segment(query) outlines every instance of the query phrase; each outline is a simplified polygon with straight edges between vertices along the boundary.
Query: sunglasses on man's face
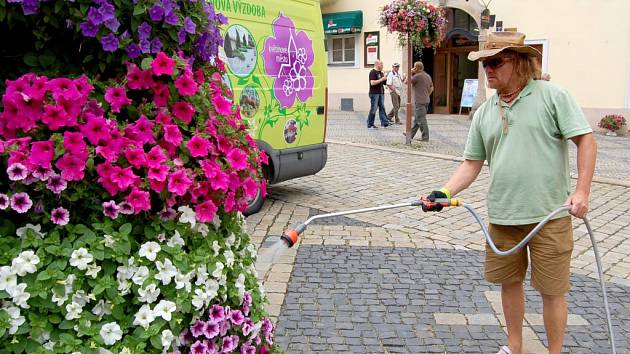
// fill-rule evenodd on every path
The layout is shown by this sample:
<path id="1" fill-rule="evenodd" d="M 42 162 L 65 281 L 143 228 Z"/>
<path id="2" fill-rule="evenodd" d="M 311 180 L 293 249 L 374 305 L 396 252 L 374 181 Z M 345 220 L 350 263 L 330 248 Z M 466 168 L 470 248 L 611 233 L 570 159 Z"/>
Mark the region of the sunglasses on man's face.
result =
<path id="1" fill-rule="evenodd" d="M 493 69 L 497 69 L 503 66 L 506 62 L 512 60 L 508 58 L 493 58 L 495 59 L 484 60 L 482 61 L 482 65 L 484 69 L 485 69 L 489 67 Z"/>

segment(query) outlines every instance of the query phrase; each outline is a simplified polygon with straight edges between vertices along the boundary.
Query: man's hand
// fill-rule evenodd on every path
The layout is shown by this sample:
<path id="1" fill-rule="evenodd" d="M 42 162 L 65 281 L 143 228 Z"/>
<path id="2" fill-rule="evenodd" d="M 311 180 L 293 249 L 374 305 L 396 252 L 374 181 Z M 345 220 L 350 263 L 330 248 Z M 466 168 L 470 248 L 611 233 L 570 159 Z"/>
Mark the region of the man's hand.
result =
<path id="1" fill-rule="evenodd" d="M 434 190 L 426 197 L 429 201 L 433 202 L 437 199 L 439 199 L 448 198 L 447 194 L 443 192 L 438 190 Z M 440 212 L 443 208 L 444 207 L 440 204 L 436 204 L 430 207 L 424 204 L 423 203 L 422 208 L 424 212 L 431 211 L 435 211 Z"/>
<path id="2" fill-rule="evenodd" d="M 567 198 L 564 205 L 571 206 L 569 213 L 574 216 L 580 218 L 584 218 L 588 211 L 588 204 L 589 196 L 587 193 L 580 191 L 576 191 Z"/>

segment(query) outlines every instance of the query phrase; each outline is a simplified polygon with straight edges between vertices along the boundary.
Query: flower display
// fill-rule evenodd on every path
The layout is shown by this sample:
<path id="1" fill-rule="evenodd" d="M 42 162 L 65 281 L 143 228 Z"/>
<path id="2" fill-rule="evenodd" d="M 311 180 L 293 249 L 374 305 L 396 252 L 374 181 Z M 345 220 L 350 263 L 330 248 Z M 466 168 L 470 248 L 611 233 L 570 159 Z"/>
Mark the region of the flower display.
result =
<path id="1" fill-rule="evenodd" d="M 434 5 L 422 0 L 393 0 L 391 3 L 384 6 L 379 16 L 378 20 L 380 25 L 386 27 L 389 33 L 398 32 L 398 37 L 400 45 L 404 45 L 409 38 L 414 45 L 430 48 L 437 48 L 446 35 L 446 17 L 442 8 Z"/>
<path id="2" fill-rule="evenodd" d="M 626 125 L 627 123 L 626 119 L 622 115 L 612 114 L 611 115 L 607 115 L 602 118 L 598 124 L 599 127 L 611 131 L 617 131 L 621 129 L 623 125 Z"/>

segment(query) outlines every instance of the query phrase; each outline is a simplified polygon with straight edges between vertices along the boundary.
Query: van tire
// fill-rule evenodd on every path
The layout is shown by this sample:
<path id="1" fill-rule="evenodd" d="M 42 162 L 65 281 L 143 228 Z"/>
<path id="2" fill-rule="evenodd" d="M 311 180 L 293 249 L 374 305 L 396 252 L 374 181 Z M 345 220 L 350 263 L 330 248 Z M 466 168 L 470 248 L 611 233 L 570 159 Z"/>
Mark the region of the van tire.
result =
<path id="1" fill-rule="evenodd" d="M 254 198 L 243 213 L 244 216 L 248 216 L 257 213 L 262 208 L 265 199 L 262 194 L 262 190 L 258 187 L 257 192 L 255 198 Z"/>

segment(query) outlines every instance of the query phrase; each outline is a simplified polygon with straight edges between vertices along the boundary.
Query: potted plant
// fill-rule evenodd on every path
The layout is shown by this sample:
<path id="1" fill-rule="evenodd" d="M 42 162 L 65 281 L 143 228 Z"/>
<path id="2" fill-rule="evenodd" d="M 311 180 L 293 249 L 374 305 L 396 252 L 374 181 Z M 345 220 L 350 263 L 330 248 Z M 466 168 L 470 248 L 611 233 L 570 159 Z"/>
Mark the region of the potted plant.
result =
<path id="1" fill-rule="evenodd" d="M 606 135 L 611 136 L 624 136 L 627 130 L 627 122 L 625 118 L 621 115 L 614 114 L 610 114 L 603 117 L 599 122 L 598 126 L 606 130 Z"/>
<path id="2" fill-rule="evenodd" d="M 384 6 L 379 17 L 379 24 L 387 28 L 388 32 L 399 32 L 399 42 L 403 47 L 409 38 L 413 45 L 429 48 L 436 48 L 445 37 L 447 23 L 444 11 L 441 7 L 419 0 L 395 0 Z"/>

